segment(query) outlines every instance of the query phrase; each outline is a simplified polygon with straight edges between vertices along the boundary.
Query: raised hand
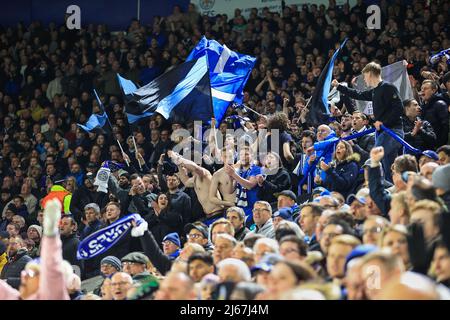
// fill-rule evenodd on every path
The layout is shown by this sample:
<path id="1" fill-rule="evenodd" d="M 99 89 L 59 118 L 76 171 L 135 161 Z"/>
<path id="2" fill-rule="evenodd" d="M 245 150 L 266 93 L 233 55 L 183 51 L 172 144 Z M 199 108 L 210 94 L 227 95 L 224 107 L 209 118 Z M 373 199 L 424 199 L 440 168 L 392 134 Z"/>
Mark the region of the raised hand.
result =
<path id="1" fill-rule="evenodd" d="M 374 162 L 380 162 L 381 160 L 384 156 L 384 148 L 380 146 L 380 147 L 371 148 L 373 149 L 370 152 L 370 157 L 373 163 Z"/>

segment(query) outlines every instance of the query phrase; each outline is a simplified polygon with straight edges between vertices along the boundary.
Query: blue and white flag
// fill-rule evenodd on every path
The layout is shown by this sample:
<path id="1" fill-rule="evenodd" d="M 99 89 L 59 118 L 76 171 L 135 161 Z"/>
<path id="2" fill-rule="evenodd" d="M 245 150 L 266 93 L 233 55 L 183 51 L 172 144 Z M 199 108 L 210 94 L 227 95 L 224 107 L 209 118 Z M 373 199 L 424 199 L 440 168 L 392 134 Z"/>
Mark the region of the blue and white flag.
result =
<path id="1" fill-rule="evenodd" d="M 240 105 L 243 100 L 243 90 L 247 81 L 256 62 L 256 58 L 246 55 L 238 53 L 229 49 L 226 45 L 222 45 L 218 42 L 214 40 L 209 40 L 204 36 L 192 51 L 186 60 L 186 62 L 206 55 L 208 59 L 208 63 L 211 81 L 211 92 L 213 99 L 214 117 L 217 119 L 217 127 L 223 119 L 227 109 L 232 101 Z"/>
<path id="2" fill-rule="evenodd" d="M 138 225 L 144 221 L 139 214 L 132 214 L 124 217 L 104 228 L 99 230 L 85 238 L 78 246 L 77 255 L 78 260 L 90 259 L 105 252 L 117 243 L 132 227 L 132 220 L 136 220 L 137 224 Z"/>
<path id="3" fill-rule="evenodd" d="M 83 125 L 77 123 L 78 126 L 84 130 L 88 132 L 90 132 L 96 129 L 100 129 L 104 127 L 108 119 L 106 112 L 102 112 L 104 113 L 100 115 L 98 114 L 92 114 L 89 118 L 87 122 Z"/>
<path id="4" fill-rule="evenodd" d="M 150 116 L 156 112 L 160 114 L 167 119 L 172 119 L 183 123 L 192 120 L 200 120 L 208 123 L 213 115 L 210 81 L 207 62 L 207 57 L 203 56 L 195 60 L 183 63 L 168 71 L 143 87 L 136 89 L 132 82 L 123 78 L 118 75 L 119 82 L 121 85 L 125 98 L 125 109 L 129 123 L 133 123 L 143 118 Z"/>

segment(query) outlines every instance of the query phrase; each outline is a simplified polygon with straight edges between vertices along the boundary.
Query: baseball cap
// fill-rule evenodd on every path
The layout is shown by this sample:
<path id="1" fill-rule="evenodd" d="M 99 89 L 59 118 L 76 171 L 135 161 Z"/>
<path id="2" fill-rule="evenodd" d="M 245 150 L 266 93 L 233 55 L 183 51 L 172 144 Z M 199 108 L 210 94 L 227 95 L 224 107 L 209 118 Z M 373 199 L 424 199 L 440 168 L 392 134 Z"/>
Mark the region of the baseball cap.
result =
<path id="1" fill-rule="evenodd" d="M 422 152 L 422 155 L 427 156 L 427 157 L 432 159 L 436 161 L 440 160 L 439 159 L 438 154 L 434 151 L 430 150 L 426 150 Z"/>
<path id="2" fill-rule="evenodd" d="M 347 198 L 347 203 L 350 204 L 355 200 L 358 200 L 360 203 L 365 204 L 366 204 L 366 199 L 365 199 L 370 193 L 369 188 L 362 188 L 355 194 L 350 194 Z"/>
<path id="3" fill-rule="evenodd" d="M 195 229 L 202 233 L 203 237 L 206 239 L 208 239 L 208 231 L 207 226 L 200 222 L 193 222 L 195 223 L 190 223 L 185 226 L 184 229 L 185 234 L 189 234 L 189 232 L 193 229 Z"/>
<path id="4" fill-rule="evenodd" d="M 293 221 L 292 215 L 293 215 L 292 209 L 289 207 L 286 207 L 282 208 L 278 208 L 280 209 L 273 214 L 273 218 L 278 217 L 282 218 L 284 220 Z"/>
<path id="5" fill-rule="evenodd" d="M 275 264 L 279 262 L 284 260 L 284 257 L 278 254 L 272 253 L 267 253 L 261 258 L 260 262 L 251 268 L 251 272 L 261 271 L 270 272 Z"/>

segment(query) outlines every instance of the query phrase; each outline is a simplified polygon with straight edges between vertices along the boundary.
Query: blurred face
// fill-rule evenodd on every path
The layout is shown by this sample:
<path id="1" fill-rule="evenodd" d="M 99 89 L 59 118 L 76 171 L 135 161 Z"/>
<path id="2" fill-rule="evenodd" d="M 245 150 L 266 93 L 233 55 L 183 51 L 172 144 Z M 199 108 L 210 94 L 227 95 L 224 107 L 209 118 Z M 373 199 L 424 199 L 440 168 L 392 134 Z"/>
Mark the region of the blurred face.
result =
<path id="1" fill-rule="evenodd" d="M 412 119 L 413 119 L 420 115 L 421 111 L 421 109 L 417 101 L 415 100 L 414 100 L 410 102 L 410 103 L 405 109 L 406 116 Z"/>
<path id="2" fill-rule="evenodd" d="M 393 231 L 389 231 L 391 232 L 386 233 L 383 239 L 382 247 L 385 248 L 385 247 L 390 248 L 391 252 L 396 255 L 400 257 L 405 265 L 405 266 L 409 266 L 409 259 L 408 246 L 406 236 L 399 232 Z"/>
<path id="3" fill-rule="evenodd" d="M 172 254 L 178 250 L 179 248 L 176 244 L 170 241 L 167 240 L 163 242 L 163 250 L 165 255 L 169 255 Z"/>
<path id="4" fill-rule="evenodd" d="M 111 279 L 107 278 L 103 281 L 101 288 L 101 296 L 102 300 L 112 300 Z"/>
<path id="5" fill-rule="evenodd" d="M 324 228 L 320 238 L 320 245 L 322 252 L 326 254 L 328 253 L 328 249 L 330 245 L 332 239 L 338 235 L 342 234 L 343 230 L 341 226 L 339 225 L 329 224 L 331 225 L 328 225 Z"/>
<path id="6" fill-rule="evenodd" d="M 429 101 L 434 94 L 435 92 L 432 88 L 431 84 L 429 83 L 424 83 L 426 84 L 422 84 L 421 91 L 420 90 L 420 95 L 425 102 Z"/>
<path id="7" fill-rule="evenodd" d="M 167 183 L 168 189 L 172 191 L 177 189 L 179 185 L 179 181 L 177 177 L 173 176 L 168 176 L 167 179 Z"/>
<path id="8" fill-rule="evenodd" d="M 21 241 L 14 237 L 13 237 L 9 239 L 8 246 L 8 256 L 14 256 L 17 252 L 19 250 L 23 247 L 23 245 Z"/>
<path id="9" fill-rule="evenodd" d="M 31 269 L 26 269 L 21 272 L 20 279 L 21 280 L 19 290 L 21 299 L 25 299 L 29 297 L 37 292 L 39 288 L 39 282 L 40 276 L 39 272 Z"/>
<path id="10" fill-rule="evenodd" d="M 136 190 L 138 194 L 143 194 L 145 191 L 145 186 L 143 182 L 141 177 L 139 177 L 137 178 L 132 180 L 132 187 Z"/>
<path id="11" fill-rule="evenodd" d="M 297 284 L 297 279 L 295 275 L 291 269 L 286 264 L 282 263 L 277 263 L 272 270 L 269 275 L 268 288 L 270 292 L 276 296 L 278 296 L 287 291 L 294 288 Z"/>
<path id="12" fill-rule="evenodd" d="M 41 239 L 40 238 L 39 234 L 35 228 L 30 228 L 27 232 L 27 234 L 28 238 L 34 241 L 37 240 Z"/>
<path id="13" fill-rule="evenodd" d="M 362 267 L 362 275 L 364 286 L 364 290 L 367 297 L 371 300 L 376 299 L 378 295 L 386 285 L 388 281 L 393 277 L 393 273 L 389 273 L 381 261 L 375 259 L 365 263 Z"/>
<path id="14" fill-rule="evenodd" d="M 62 219 L 61 220 L 60 227 L 60 231 L 61 235 L 65 236 L 69 236 L 70 235 L 75 231 L 75 227 L 72 223 L 72 220 L 68 218 L 64 218 Z"/>
<path id="15" fill-rule="evenodd" d="M 343 161 L 346 157 L 346 148 L 345 144 L 341 143 L 337 143 L 339 144 L 336 147 L 335 156 L 336 154 L 336 159 L 339 161 Z"/>
<path id="16" fill-rule="evenodd" d="M 206 245 L 208 241 L 208 239 L 204 238 L 203 234 L 198 230 L 192 228 L 187 236 L 188 240 L 188 243 L 196 243 L 202 246 Z"/>
<path id="17" fill-rule="evenodd" d="M 193 260 L 189 265 L 189 275 L 194 282 L 200 282 L 205 275 L 214 272 L 214 266 L 206 264 L 204 261 L 200 260 Z"/>
<path id="18" fill-rule="evenodd" d="M 361 264 L 357 262 L 355 263 L 349 263 L 345 279 L 345 286 L 347 290 L 347 300 L 365 300 L 364 289 L 364 284 L 362 279 L 361 268 Z"/>
<path id="19" fill-rule="evenodd" d="M 121 188 L 125 188 L 128 187 L 129 183 L 129 182 L 128 178 L 124 175 L 121 175 L 119 178 L 119 185 Z"/>
<path id="20" fill-rule="evenodd" d="M 356 114 L 353 114 L 351 120 L 352 118 L 352 128 L 356 131 L 357 131 L 361 130 L 364 126 L 366 121 L 364 119 L 362 115 L 363 114 L 358 113 L 354 113 Z"/>
<path id="21" fill-rule="evenodd" d="M 390 220 L 393 225 L 396 224 L 402 224 L 402 219 L 406 216 L 404 204 L 402 203 L 398 200 L 392 200 L 391 203 L 391 207 L 389 213 Z"/>
<path id="22" fill-rule="evenodd" d="M 179 279 L 179 275 L 175 274 L 171 274 L 161 282 L 160 287 L 158 293 L 158 298 L 162 300 L 186 300 L 191 299 L 191 295 L 192 293 L 190 289 Z"/>
<path id="23" fill-rule="evenodd" d="M 132 276 L 134 276 L 141 273 L 145 271 L 145 265 L 140 263 L 125 261 L 126 262 L 122 262 L 122 268 L 123 272 L 127 273 Z"/>
<path id="24" fill-rule="evenodd" d="M 291 261 L 299 260 L 303 260 L 303 258 L 300 254 L 299 249 L 296 243 L 294 242 L 288 241 L 284 241 L 280 246 L 280 254 L 288 260 Z"/>
<path id="25" fill-rule="evenodd" d="M 338 243 L 333 243 L 329 247 L 327 258 L 327 270 L 330 277 L 335 278 L 343 278 L 345 274 L 344 275 L 344 270 L 346 258 L 348 254 L 352 251 L 352 246 Z"/>
<path id="26" fill-rule="evenodd" d="M 291 207 L 295 204 L 295 201 L 289 197 L 283 195 L 279 195 L 277 199 L 277 204 L 278 208 Z"/>
<path id="27" fill-rule="evenodd" d="M 223 260 L 223 259 L 230 258 L 232 257 L 233 245 L 230 240 L 220 237 L 216 239 L 216 243 L 215 243 L 213 255 L 215 264 Z"/>
<path id="28" fill-rule="evenodd" d="M 265 224 L 271 217 L 272 213 L 271 212 L 264 204 L 257 203 L 254 205 L 253 212 L 253 217 L 255 224 L 261 226 Z"/>
<path id="29" fill-rule="evenodd" d="M 132 287 L 132 280 L 129 275 L 119 272 L 114 275 L 111 279 L 111 287 L 113 300 L 124 300 L 126 299 L 128 290 Z"/>
<path id="30" fill-rule="evenodd" d="M 319 141 L 323 141 L 330 133 L 330 129 L 325 126 L 319 126 L 317 132 L 317 140 Z"/>
<path id="31" fill-rule="evenodd" d="M 436 248 L 434 253 L 433 262 L 435 268 L 436 280 L 439 281 L 444 281 L 450 279 L 450 255 L 447 249 L 442 247 L 437 247 L 439 248 Z"/>
<path id="32" fill-rule="evenodd" d="M 101 273 L 106 277 L 108 277 L 117 272 L 117 269 L 113 266 L 109 264 L 105 263 L 103 264 L 101 264 L 100 269 Z"/>
<path id="33" fill-rule="evenodd" d="M 315 230 L 316 225 L 319 218 L 320 217 L 314 217 L 311 207 L 305 207 L 301 209 L 300 216 L 299 224 L 301 228 L 307 235 L 312 236 Z"/>
<path id="34" fill-rule="evenodd" d="M 214 244 L 215 244 L 216 236 L 219 234 L 228 234 L 232 236 L 234 235 L 229 232 L 229 228 L 224 224 L 218 224 L 216 225 L 215 225 L 211 232 L 211 239 L 213 243 Z"/>
<path id="35" fill-rule="evenodd" d="M 251 154 L 249 150 L 248 149 L 244 149 L 240 151 L 240 160 L 243 166 L 245 167 L 250 165 L 251 161 Z"/>
<path id="36" fill-rule="evenodd" d="M 108 205 L 106 209 L 105 216 L 108 221 L 112 222 L 118 219 L 120 215 L 120 208 L 119 208 L 115 205 Z"/>
<path id="37" fill-rule="evenodd" d="M 440 165 L 442 165 L 449 164 L 450 162 L 450 156 L 449 156 L 445 153 L 442 151 L 438 153 L 438 161 Z"/>
<path id="38" fill-rule="evenodd" d="M 255 251 L 255 262 L 258 263 L 259 263 L 262 257 L 267 253 L 273 253 L 274 251 L 274 249 L 263 243 L 260 243 L 256 246 Z"/>
<path id="39" fill-rule="evenodd" d="M 91 223 L 97 220 L 97 215 L 96 211 L 92 208 L 89 208 L 85 210 L 85 214 L 87 222 L 90 223 Z"/>
<path id="40" fill-rule="evenodd" d="M 354 200 L 351 204 L 350 206 L 351 212 L 355 219 L 360 220 L 361 220 L 365 219 L 367 215 L 367 211 L 365 205 L 358 201 L 359 200 Z"/>
<path id="41" fill-rule="evenodd" d="M 438 164 L 434 162 L 429 162 L 425 164 L 420 168 L 420 175 L 426 178 L 430 181 L 432 181 L 432 175 L 434 171 L 438 166 Z"/>
<path id="42" fill-rule="evenodd" d="M 240 230 L 243 226 L 243 220 L 241 220 L 240 215 L 236 212 L 232 211 L 228 211 L 226 215 L 226 219 L 231 222 L 235 230 L 236 231 Z"/>
<path id="43" fill-rule="evenodd" d="M 382 225 L 375 220 L 368 220 L 364 222 L 363 227 L 363 243 L 366 244 L 370 244 L 377 245 L 379 240 L 380 234 L 383 230 Z"/>
<path id="44" fill-rule="evenodd" d="M 416 222 L 422 224 L 424 231 L 424 235 L 426 240 L 429 241 L 439 233 L 439 229 L 436 225 L 434 219 L 433 214 L 427 210 L 421 209 L 420 210 L 416 210 L 411 213 L 410 223 Z"/>
<path id="45" fill-rule="evenodd" d="M 7 227 L 7 228 L 6 232 L 7 231 L 10 237 L 13 237 L 18 235 L 19 233 L 20 232 L 16 229 L 14 225 L 9 224 Z"/>

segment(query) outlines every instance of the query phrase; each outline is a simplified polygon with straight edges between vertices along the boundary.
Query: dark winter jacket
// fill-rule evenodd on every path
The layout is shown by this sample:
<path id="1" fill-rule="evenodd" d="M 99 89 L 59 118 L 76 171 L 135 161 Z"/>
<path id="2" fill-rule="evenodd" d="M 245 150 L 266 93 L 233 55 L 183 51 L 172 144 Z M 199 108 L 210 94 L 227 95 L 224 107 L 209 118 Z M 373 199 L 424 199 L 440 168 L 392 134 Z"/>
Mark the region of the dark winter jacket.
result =
<path id="1" fill-rule="evenodd" d="M 373 147 L 375 144 L 375 135 L 373 134 L 369 134 L 361 137 L 355 140 L 352 141 L 354 141 L 353 150 L 354 152 L 359 154 L 361 158 L 359 163 L 362 165 L 365 161 L 369 159 L 370 155 L 370 151 Z M 353 132 L 351 133 L 355 133 L 357 132 Z"/>
<path id="2" fill-rule="evenodd" d="M 415 125 L 414 121 L 421 119 L 417 118 L 413 121 L 406 117 L 404 117 L 403 120 L 404 136 L 406 141 L 411 145 L 421 150 L 433 149 L 436 144 L 436 135 L 431 124 L 427 120 L 423 121 L 422 126 L 415 136 L 411 135 Z"/>
<path id="3" fill-rule="evenodd" d="M 65 236 L 61 235 L 62 246 L 63 254 L 63 259 L 68 261 L 71 265 L 76 265 L 80 267 L 81 271 L 83 271 L 83 263 L 82 261 L 77 259 L 77 253 L 78 245 L 80 241 L 75 233 L 72 234 L 68 236 Z"/>
<path id="4" fill-rule="evenodd" d="M 0 278 L 4 280 L 11 286 L 16 289 L 18 289 L 20 285 L 21 280 L 20 279 L 21 275 L 21 271 L 24 270 L 27 263 L 33 259 L 28 255 L 28 254 L 26 249 L 20 249 L 14 256 L 10 258 L 3 268 Z"/>
<path id="5" fill-rule="evenodd" d="M 334 168 L 332 167 L 326 171 L 326 179 L 324 185 L 328 190 L 332 190 L 341 193 L 346 199 L 349 194 L 355 193 L 358 182 L 359 167 L 358 164 L 360 158 L 359 154 L 354 153 L 343 161 L 337 164 Z"/>
<path id="6" fill-rule="evenodd" d="M 448 106 L 445 100 L 441 94 L 435 93 L 426 104 L 422 105 L 422 115 L 423 119 L 429 122 L 433 128 L 436 135 L 436 146 L 441 146 L 447 144 L 448 139 L 449 127 L 449 119 Z"/>
<path id="7" fill-rule="evenodd" d="M 373 168 L 369 168 L 369 184 L 370 196 L 385 217 L 387 217 L 390 209 L 391 195 L 384 187 L 383 181 L 384 179 L 382 176 L 381 171 L 379 167 L 375 167 Z"/>
<path id="8" fill-rule="evenodd" d="M 267 175 L 262 187 L 258 191 L 258 199 L 266 201 L 270 203 L 278 201 L 274 194 L 282 191 L 291 189 L 291 180 L 290 176 L 288 172 L 285 168 L 280 168 L 275 174 L 271 175 Z"/>
<path id="9" fill-rule="evenodd" d="M 237 241 L 243 241 L 245 237 L 250 231 L 249 229 L 244 226 L 244 227 L 235 233 L 235 237 Z"/>

